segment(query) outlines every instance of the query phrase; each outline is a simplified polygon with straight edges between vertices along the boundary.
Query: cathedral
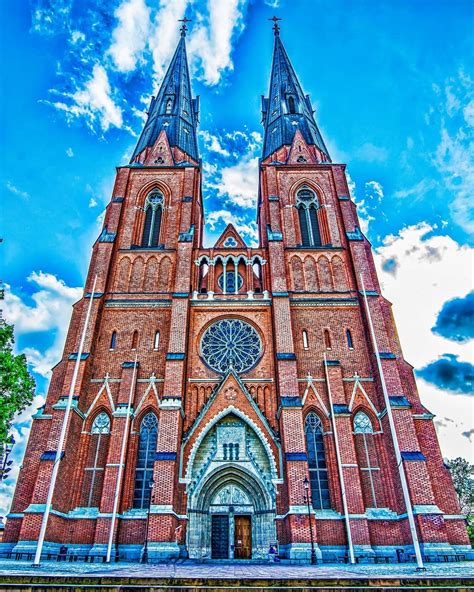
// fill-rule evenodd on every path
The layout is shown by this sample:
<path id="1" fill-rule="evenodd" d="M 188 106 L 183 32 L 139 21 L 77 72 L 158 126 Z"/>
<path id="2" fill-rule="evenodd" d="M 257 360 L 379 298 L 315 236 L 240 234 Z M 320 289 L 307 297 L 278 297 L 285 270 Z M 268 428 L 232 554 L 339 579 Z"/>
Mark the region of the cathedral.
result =
<path id="1" fill-rule="evenodd" d="M 260 160 L 257 212 L 258 247 L 249 247 L 231 223 L 213 246 L 203 246 L 204 216 L 201 161 L 198 144 L 199 100 L 193 97 L 186 52 L 186 25 L 157 95 L 151 99 L 147 120 L 128 165 L 119 166 L 102 230 L 94 245 L 84 295 L 74 306 L 62 359 L 54 368 L 45 405 L 36 412 L 5 531 L 2 552 L 37 552 L 74 554 L 98 560 L 159 562 L 187 558 L 194 560 L 263 561 L 276 554 L 284 561 L 321 563 L 339 561 L 394 562 L 419 556 L 439 561 L 456 559 L 471 548 L 450 476 L 443 462 L 431 414 L 420 402 L 411 365 L 404 360 L 389 302 L 381 293 L 370 244 L 361 231 L 355 205 L 350 196 L 344 164 L 333 163 L 317 125 L 309 96 L 305 94 L 284 46 L 276 22 L 268 97 L 262 98 L 263 148 Z"/>

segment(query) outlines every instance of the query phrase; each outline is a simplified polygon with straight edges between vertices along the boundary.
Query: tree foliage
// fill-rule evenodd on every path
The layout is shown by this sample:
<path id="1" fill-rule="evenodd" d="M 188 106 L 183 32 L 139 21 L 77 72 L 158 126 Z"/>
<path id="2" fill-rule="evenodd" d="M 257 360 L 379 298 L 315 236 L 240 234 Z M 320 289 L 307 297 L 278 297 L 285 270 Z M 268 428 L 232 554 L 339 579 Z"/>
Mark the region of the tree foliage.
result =
<path id="1" fill-rule="evenodd" d="M 35 381 L 28 371 L 26 358 L 24 354 L 15 355 L 13 351 L 14 339 L 13 325 L 0 324 L 0 448 L 9 440 L 9 433 L 12 421 L 15 415 L 23 410 L 32 402 L 35 391 Z"/>
<path id="2" fill-rule="evenodd" d="M 447 462 L 453 481 L 454 487 L 459 499 L 461 511 L 466 517 L 467 528 L 471 544 L 474 544 L 474 466 L 465 459 L 458 457 Z"/>

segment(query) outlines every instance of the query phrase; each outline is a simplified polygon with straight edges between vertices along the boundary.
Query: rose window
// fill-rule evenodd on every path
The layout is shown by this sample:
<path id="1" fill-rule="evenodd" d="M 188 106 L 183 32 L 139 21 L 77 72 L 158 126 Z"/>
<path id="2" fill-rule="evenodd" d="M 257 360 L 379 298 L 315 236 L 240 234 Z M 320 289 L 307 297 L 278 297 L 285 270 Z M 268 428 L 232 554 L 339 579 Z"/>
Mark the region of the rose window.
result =
<path id="1" fill-rule="evenodd" d="M 225 319 L 214 323 L 204 333 L 201 343 L 201 355 L 206 365 L 216 372 L 224 374 L 231 368 L 238 373 L 242 373 L 251 369 L 257 362 L 261 356 L 262 352 L 261 340 L 257 332 L 250 324 L 238 319 Z"/>

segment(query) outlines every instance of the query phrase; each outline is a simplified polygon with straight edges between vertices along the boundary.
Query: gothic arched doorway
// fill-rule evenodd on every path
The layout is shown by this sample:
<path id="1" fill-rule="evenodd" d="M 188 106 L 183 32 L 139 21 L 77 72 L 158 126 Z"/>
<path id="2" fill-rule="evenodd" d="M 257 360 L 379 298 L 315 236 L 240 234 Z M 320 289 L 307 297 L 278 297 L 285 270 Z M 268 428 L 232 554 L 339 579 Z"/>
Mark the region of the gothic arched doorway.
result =
<path id="1" fill-rule="evenodd" d="M 214 472 L 192 496 L 188 514 L 189 518 L 188 545 L 189 556 L 193 558 L 236 559 L 264 558 L 268 552 L 269 544 L 276 540 L 274 499 L 255 477 L 244 470 L 231 465 Z"/>
<path id="2" fill-rule="evenodd" d="M 188 514 L 187 547 L 190 558 L 198 559 L 256 559 L 266 557 L 270 545 L 276 542 L 275 511 L 275 483 L 277 479 L 275 461 L 269 446 L 252 422 L 235 408 L 222 413 L 213 420 L 194 446 L 187 471 Z"/>

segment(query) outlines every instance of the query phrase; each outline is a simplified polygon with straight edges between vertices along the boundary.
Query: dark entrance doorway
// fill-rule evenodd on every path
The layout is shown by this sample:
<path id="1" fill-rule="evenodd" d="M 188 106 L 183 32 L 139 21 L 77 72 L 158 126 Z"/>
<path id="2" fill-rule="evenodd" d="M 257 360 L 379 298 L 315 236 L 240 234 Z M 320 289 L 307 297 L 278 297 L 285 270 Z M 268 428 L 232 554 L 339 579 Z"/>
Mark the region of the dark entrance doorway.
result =
<path id="1" fill-rule="evenodd" d="M 229 559 L 229 519 L 228 515 L 212 515 L 211 532 L 211 557 L 214 559 Z"/>
<path id="2" fill-rule="evenodd" d="M 252 554 L 252 543 L 251 520 L 251 516 L 247 515 L 236 515 L 235 518 L 234 543 L 234 559 L 250 559 Z"/>

